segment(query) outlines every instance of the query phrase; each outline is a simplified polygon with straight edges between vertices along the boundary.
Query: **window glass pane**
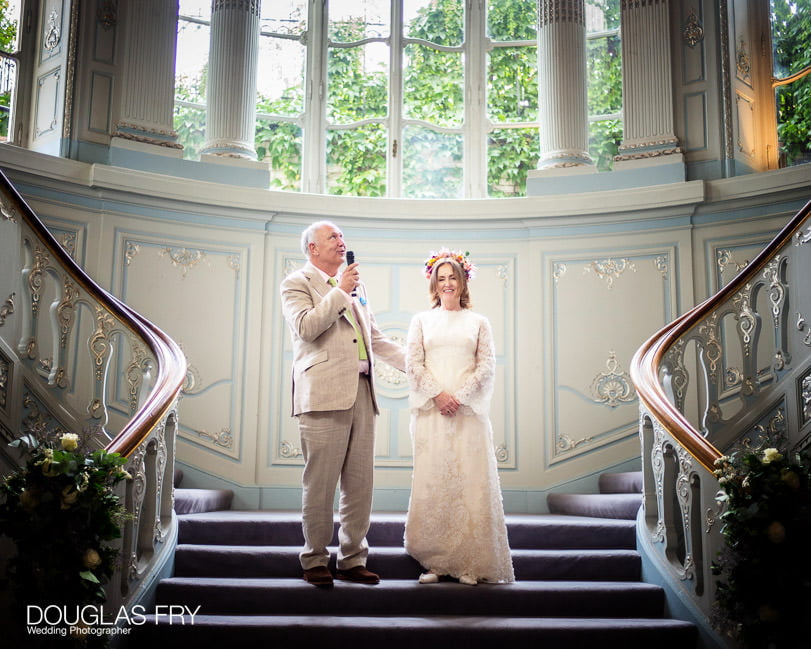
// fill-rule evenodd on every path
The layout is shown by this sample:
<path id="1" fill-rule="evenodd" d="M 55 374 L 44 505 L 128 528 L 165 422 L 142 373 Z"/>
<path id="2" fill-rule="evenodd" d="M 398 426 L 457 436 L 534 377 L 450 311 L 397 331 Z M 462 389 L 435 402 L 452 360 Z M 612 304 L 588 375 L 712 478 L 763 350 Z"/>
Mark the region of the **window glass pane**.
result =
<path id="1" fill-rule="evenodd" d="M 610 170 L 623 136 L 622 113 L 622 73 L 619 0 L 586 0 L 587 58 L 587 89 L 588 111 L 591 118 L 589 129 L 589 153 L 597 168 L 602 171 Z"/>
<path id="2" fill-rule="evenodd" d="M 300 41 L 262 36 L 259 43 L 257 90 L 258 111 L 277 115 L 294 116 L 301 114 L 304 110 L 305 50 Z"/>
<path id="3" fill-rule="evenodd" d="M 490 38 L 495 41 L 520 41 L 524 40 L 535 41 L 537 34 L 537 2 L 530 2 L 519 0 L 490 0 L 487 10 L 487 31 Z"/>
<path id="4" fill-rule="evenodd" d="M 271 188 L 282 190 L 301 191 L 302 161 L 302 129 L 297 124 L 267 119 L 257 119 L 255 143 L 258 159 L 271 163 Z"/>
<path id="5" fill-rule="evenodd" d="M 11 119 L 12 102 L 17 76 L 17 64 L 15 60 L 0 54 L 0 142 L 6 142 L 9 138 L 9 131 Z"/>
<path id="6" fill-rule="evenodd" d="M 390 33 L 390 0 L 330 0 L 328 4 L 329 19 L 328 36 L 331 41 L 345 43 L 353 42 L 368 38 L 386 38 Z"/>
<path id="7" fill-rule="evenodd" d="M 585 6 L 586 16 L 586 27 L 587 33 L 595 33 L 620 30 L 620 4 L 619 0 L 586 0 Z"/>
<path id="8" fill-rule="evenodd" d="M 183 159 L 196 160 L 200 158 L 200 151 L 204 143 L 205 139 L 206 107 L 179 99 L 184 95 L 178 93 L 176 87 L 176 96 L 173 117 L 174 128 L 177 133 L 177 140 L 183 147 Z"/>
<path id="9" fill-rule="evenodd" d="M 806 0 L 771 0 L 771 12 L 774 77 L 784 79 L 811 66 L 811 24 Z M 779 166 L 784 166 L 811 162 L 811 140 L 808 135 L 811 122 L 811 75 L 807 75 L 784 85 L 779 85 L 774 89 L 777 106 L 777 127 L 779 147 Z"/>
<path id="10" fill-rule="evenodd" d="M 407 38 L 419 38 L 440 45 L 458 47 L 464 43 L 464 2 L 460 0 L 403 0 L 404 22 L 403 34 Z"/>
<path id="11" fill-rule="evenodd" d="M 386 117 L 388 104 L 388 45 L 375 42 L 361 46 L 346 48 L 330 48 L 328 55 L 327 119 L 334 124 L 347 124 L 364 119 Z"/>
<path id="12" fill-rule="evenodd" d="M 461 53 L 439 51 L 432 48 L 412 43 L 405 48 L 405 69 L 403 83 L 403 110 L 406 119 L 420 119 L 444 127 L 457 127 L 462 125 L 464 118 L 464 73 Z"/>
<path id="13" fill-rule="evenodd" d="M 205 137 L 205 118 L 206 86 L 208 67 L 211 1 L 205 0 L 180 0 L 179 10 L 175 83 L 174 127 L 178 135 L 178 141 L 183 147 L 183 157 L 187 159 L 197 159 Z"/>
<path id="14" fill-rule="evenodd" d="M 261 3 L 260 24 L 260 31 L 265 34 L 276 33 L 274 34 L 300 35 L 307 30 L 307 18 L 308 4 L 307 0 L 272 0 Z"/>
<path id="15" fill-rule="evenodd" d="M 615 35 L 604 36 L 587 40 L 588 111 L 590 115 L 606 115 L 622 111 L 622 77 L 621 46 L 619 36 Z"/>
<path id="16" fill-rule="evenodd" d="M 537 121 L 538 114 L 537 47 L 502 47 L 492 50 L 488 57 L 488 82 L 487 103 L 488 116 L 494 123 Z"/>
<path id="17" fill-rule="evenodd" d="M 494 129 L 488 136 L 488 195 L 492 197 L 511 196 L 525 196 L 527 171 L 536 168 L 540 149 L 538 128 Z"/>
<path id="18" fill-rule="evenodd" d="M 177 79 L 182 78 L 201 82 L 207 72 L 209 52 L 210 17 L 211 0 L 180 0 L 179 7 L 177 54 L 175 73 Z"/>
<path id="19" fill-rule="evenodd" d="M 16 60 L 10 57 L 0 55 L 0 141 L 7 141 L 9 138 L 12 104 L 17 77 L 18 66 Z M 19 0 L 0 2 L 0 42 L 0 53 L 14 53 L 17 49 L 17 27 L 19 23 L 19 17 L 20 5 Z"/>
<path id="20" fill-rule="evenodd" d="M 346 130 L 330 130 L 327 134 L 327 192 L 333 194 L 379 197 L 386 195 L 386 162 L 387 134 L 384 125 L 373 123 Z"/>
<path id="21" fill-rule="evenodd" d="M 463 182 L 464 178 L 463 167 L 463 138 L 461 134 L 443 134 L 420 126 L 408 126 L 404 129 L 403 164 L 403 193 L 406 198 L 462 198 L 464 194 Z"/>
<path id="22" fill-rule="evenodd" d="M 2 0 L 0 3 L 0 51 L 10 53 L 14 53 L 17 49 L 17 38 L 18 34 L 17 29 L 19 22 L 20 4 L 21 0 Z"/>
<path id="23" fill-rule="evenodd" d="M 613 164 L 614 157 L 617 153 L 623 137 L 623 125 L 621 119 L 608 119 L 591 122 L 589 129 L 589 154 L 599 170 L 610 170 Z"/>
<path id="24" fill-rule="evenodd" d="M 257 112 L 287 116 L 299 116 L 304 110 L 306 47 L 298 38 L 285 38 L 271 35 L 284 35 L 299 36 L 307 30 L 307 0 L 276 0 L 261 4 L 259 47 L 257 73 Z"/>

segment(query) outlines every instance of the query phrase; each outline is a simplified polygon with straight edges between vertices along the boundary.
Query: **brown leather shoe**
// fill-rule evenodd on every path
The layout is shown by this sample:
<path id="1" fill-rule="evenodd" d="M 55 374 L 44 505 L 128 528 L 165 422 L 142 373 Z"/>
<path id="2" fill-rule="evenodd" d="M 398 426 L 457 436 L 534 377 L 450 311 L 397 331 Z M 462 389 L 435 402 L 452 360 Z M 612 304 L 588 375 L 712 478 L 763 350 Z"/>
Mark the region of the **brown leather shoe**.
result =
<path id="1" fill-rule="evenodd" d="M 337 579 L 349 581 L 356 583 L 367 584 L 378 584 L 380 581 L 380 576 L 359 565 L 346 570 L 337 570 L 336 575 Z"/>
<path id="2" fill-rule="evenodd" d="M 333 586 L 333 577 L 327 566 L 317 566 L 310 569 L 304 569 L 303 573 L 303 577 L 305 581 L 318 587 L 328 588 Z"/>

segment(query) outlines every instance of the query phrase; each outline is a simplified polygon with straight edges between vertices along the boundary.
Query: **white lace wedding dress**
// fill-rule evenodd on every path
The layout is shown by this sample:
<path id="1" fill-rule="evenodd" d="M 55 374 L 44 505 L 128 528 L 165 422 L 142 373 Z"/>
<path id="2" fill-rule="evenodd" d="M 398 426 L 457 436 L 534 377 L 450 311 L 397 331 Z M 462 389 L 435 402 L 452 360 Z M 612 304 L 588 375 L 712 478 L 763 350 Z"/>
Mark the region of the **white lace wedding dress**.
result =
<path id="1" fill-rule="evenodd" d="M 486 318 L 469 310 L 451 311 L 436 308 L 414 316 L 409 329 L 407 349 L 407 366 L 414 464 L 411 495 L 405 530 L 405 549 L 427 569 L 457 578 L 465 574 L 480 581 L 497 582 L 515 581 L 504 517 L 502 499 L 493 445 L 489 408 L 494 382 L 495 355 L 491 329 Z M 462 405 L 455 416 L 442 416 L 432 400 L 442 389 L 452 394 Z"/>

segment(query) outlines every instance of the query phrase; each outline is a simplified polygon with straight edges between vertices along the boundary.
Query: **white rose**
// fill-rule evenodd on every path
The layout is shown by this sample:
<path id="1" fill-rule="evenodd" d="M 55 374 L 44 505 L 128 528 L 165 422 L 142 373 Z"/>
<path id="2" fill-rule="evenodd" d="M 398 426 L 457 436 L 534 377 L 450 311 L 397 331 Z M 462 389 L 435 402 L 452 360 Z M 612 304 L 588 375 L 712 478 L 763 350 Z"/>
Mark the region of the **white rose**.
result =
<path id="1" fill-rule="evenodd" d="M 763 456 L 762 463 L 765 464 L 782 460 L 784 456 L 775 448 L 768 448 L 763 451 Z"/>
<path id="2" fill-rule="evenodd" d="M 101 565 L 102 561 L 101 557 L 95 549 L 91 548 L 85 551 L 83 558 L 83 563 L 86 568 L 91 570 L 96 568 Z"/>
<path id="3" fill-rule="evenodd" d="M 73 433 L 64 433 L 60 438 L 62 448 L 66 451 L 70 452 L 76 450 L 78 447 L 79 438 L 77 434 Z"/>

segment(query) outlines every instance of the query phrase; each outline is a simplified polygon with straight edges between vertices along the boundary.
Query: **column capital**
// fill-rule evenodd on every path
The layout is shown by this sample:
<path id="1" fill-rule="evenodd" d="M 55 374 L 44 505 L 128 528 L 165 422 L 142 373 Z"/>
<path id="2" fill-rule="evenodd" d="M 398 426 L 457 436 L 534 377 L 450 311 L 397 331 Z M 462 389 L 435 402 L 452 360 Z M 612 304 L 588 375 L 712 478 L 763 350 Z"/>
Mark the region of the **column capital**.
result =
<path id="1" fill-rule="evenodd" d="M 585 4 L 583 0 L 538 0 L 539 28 L 551 24 L 563 22 L 569 22 L 585 26 Z"/>

